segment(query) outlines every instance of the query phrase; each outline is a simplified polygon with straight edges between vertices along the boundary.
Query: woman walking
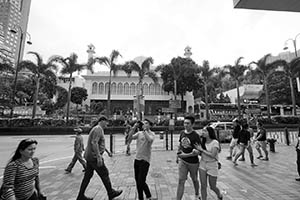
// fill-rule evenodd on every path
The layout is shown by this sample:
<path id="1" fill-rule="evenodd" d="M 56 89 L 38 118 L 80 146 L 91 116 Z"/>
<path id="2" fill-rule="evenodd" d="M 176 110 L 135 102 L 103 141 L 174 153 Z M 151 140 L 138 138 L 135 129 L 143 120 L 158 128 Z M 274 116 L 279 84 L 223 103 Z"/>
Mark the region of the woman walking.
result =
<path id="1" fill-rule="evenodd" d="M 2 187 L 1 188 L 2 198 L 9 200 L 31 200 L 46 199 L 42 194 L 40 189 L 39 178 L 39 162 L 38 158 L 33 157 L 36 149 L 37 141 L 30 139 L 23 139 L 19 144 L 14 154 L 5 168 Z"/>
<path id="2" fill-rule="evenodd" d="M 203 129 L 203 138 L 201 144 L 199 144 L 195 145 L 196 149 L 200 152 L 201 156 L 200 165 L 200 174 L 201 192 L 202 200 L 207 200 L 207 178 L 211 189 L 215 192 L 219 200 L 223 200 L 223 197 L 218 187 L 217 187 L 218 165 L 218 154 L 220 150 L 220 146 L 213 128 L 208 126 L 204 128 Z"/>

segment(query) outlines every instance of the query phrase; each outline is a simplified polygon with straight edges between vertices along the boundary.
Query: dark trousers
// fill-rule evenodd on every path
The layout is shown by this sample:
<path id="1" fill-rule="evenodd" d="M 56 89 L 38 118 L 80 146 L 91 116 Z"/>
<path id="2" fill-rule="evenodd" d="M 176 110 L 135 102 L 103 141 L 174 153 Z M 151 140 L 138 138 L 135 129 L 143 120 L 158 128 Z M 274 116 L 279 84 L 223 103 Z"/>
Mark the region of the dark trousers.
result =
<path id="1" fill-rule="evenodd" d="M 109 172 L 105 164 L 103 159 L 103 165 L 100 167 L 97 166 L 97 162 L 96 161 L 92 162 L 91 161 L 87 161 L 87 165 L 83 180 L 82 181 L 79 192 L 78 197 L 80 197 L 84 196 L 85 191 L 93 175 L 94 171 L 94 169 L 101 179 L 106 189 L 108 196 L 110 196 L 113 192 L 112 186 L 111 183 L 109 176 Z"/>
<path id="2" fill-rule="evenodd" d="M 151 194 L 148 186 L 146 182 L 146 178 L 148 173 L 150 164 L 147 161 L 143 160 L 135 160 L 134 162 L 134 166 L 135 178 L 138 194 L 139 200 L 143 200 L 144 199 L 143 194 L 144 191 L 147 199 L 151 197 Z"/>
<path id="3" fill-rule="evenodd" d="M 297 162 L 296 160 L 297 164 L 297 169 L 299 177 L 300 177 L 300 150 L 298 149 L 296 149 L 297 155 Z"/>
<path id="4" fill-rule="evenodd" d="M 68 165 L 67 170 L 71 172 L 73 168 L 77 161 L 78 160 L 82 165 L 85 170 L 86 168 L 86 161 L 83 159 L 82 154 L 81 152 L 75 152 L 75 153 L 70 164 Z"/>
<path id="5" fill-rule="evenodd" d="M 38 200 L 38 196 L 35 191 L 30 198 L 27 200 Z"/>

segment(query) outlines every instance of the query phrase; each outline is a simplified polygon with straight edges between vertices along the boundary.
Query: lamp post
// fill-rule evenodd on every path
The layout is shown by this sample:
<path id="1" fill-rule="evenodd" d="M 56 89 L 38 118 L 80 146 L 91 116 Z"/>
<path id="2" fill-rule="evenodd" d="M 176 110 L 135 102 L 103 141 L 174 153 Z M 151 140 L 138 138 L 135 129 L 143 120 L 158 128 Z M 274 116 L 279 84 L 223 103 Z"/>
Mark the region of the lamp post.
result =
<path id="1" fill-rule="evenodd" d="M 13 117 L 14 107 L 15 102 L 14 101 L 16 91 L 18 75 L 18 68 L 20 61 L 21 57 L 22 45 L 24 37 L 24 33 L 25 35 L 25 40 L 27 35 L 28 35 L 29 39 L 27 42 L 27 44 L 31 45 L 32 44 L 30 34 L 26 32 L 25 33 L 19 25 L 17 25 L 13 27 L 15 28 L 10 30 L 11 33 L 16 34 L 19 32 L 20 34 L 20 42 L 18 51 L 18 55 L 16 64 L 15 69 L 16 67 L 15 74 L 13 87 L 13 91 L 11 97 L 11 107 L 10 118 L 12 118 Z M 18 30 L 19 31 L 15 30 L 16 27 Z"/>
<path id="2" fill-rule="evenodd" d="M 289 74 L 289 79 L 291 90 L 292 101 L 293 107 L 293 115 L 295 116 L 297 115 L 296 108 L 296 103 L 294 90 L 293 85 L 292 76 L 293 75 Z M 295 37 L 294 39 L 291 38 L 285 41 L 284 50 L 287 50 L 288 48 L 288 42 L 291 41 L 292 41 L 294 48 L 295 58 L 297 58 L 298 57 L 297 52 L 297 43 L 296 45 L 297 38 L 300 34 L 299 32 Z M 297 78 L 298 80 L 298 77 Z"/>

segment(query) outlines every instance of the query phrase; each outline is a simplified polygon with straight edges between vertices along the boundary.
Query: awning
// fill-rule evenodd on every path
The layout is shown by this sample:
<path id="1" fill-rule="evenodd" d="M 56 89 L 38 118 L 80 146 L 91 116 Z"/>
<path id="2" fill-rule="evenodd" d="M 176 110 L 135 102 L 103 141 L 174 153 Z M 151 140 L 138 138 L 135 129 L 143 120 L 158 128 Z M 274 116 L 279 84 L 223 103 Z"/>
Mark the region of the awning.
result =
<path id="1" fill-rule="evenodd" d="M 234 8 L 255 9 L 262 10 L 283 11 L 300 12 L 300 1 L 298 0 L 233 0 L 234 6 Z"/>

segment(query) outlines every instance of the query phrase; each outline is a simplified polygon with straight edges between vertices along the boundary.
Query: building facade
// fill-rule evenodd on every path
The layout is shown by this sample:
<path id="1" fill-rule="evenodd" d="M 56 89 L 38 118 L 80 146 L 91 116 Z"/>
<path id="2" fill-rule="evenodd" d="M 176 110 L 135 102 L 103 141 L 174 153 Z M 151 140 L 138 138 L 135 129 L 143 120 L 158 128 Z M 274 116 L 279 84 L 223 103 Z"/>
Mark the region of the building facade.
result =
<path id="1" fill-rule="evenodd" d="M 7 58 L 14 63 L 16 63 L 18 56 L 19 49 L 21 46 L 20 53 L 20 58 L 22 59 L 24 51 L 24 46 L 26 39 L 27 28 L 30 10 L 31 0 L 0 0 L 0 56 Z M 22 31 L 25 38 L 24 37 L 20 46 L 21 38 Z M 18 33 L 12 33 L 10 30 L 14 29 Z"/>

